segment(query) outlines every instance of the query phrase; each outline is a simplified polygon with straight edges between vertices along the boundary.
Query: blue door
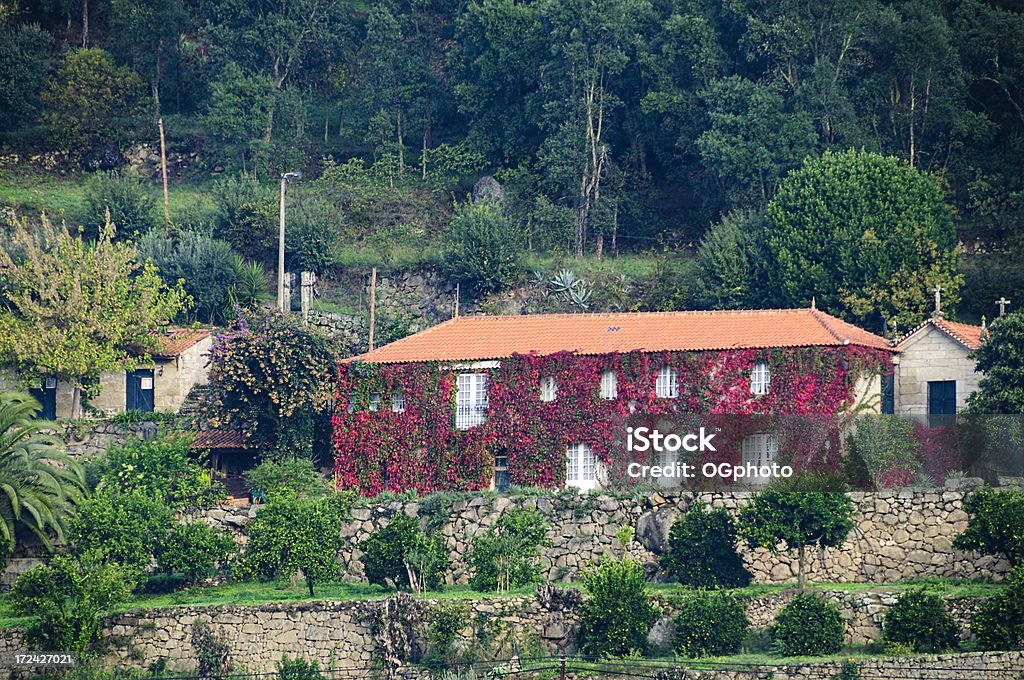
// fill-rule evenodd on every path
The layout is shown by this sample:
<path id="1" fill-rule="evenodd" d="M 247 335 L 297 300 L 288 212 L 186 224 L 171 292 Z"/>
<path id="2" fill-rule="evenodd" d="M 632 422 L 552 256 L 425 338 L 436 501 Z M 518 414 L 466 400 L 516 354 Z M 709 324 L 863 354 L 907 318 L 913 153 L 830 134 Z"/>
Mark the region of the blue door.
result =
<path id="1" fill-rule="evenodd" d="M 56 377 L 48 377 L 41 382 L 39 387 L 33 388 L 29 390 L 31 396 L 37 400 L 42 406 L 41 410 L 37 413 L 36 417 L 45 420 L 56 420 L 56 403 L 57 381 Z"/>
<path id="2" fill-rule="evenodd" d="M 948 425 L 955 423 L 956 405 L 956 381 L 928 381 L 928 404 L 929 426 L 934 427 Z"/>
<path id="3" fill-rule="evenodd" d="M 143 413 L 151 413 L 154 409 L 154 373 L 152 369 L 142 369 L 126 373 L 126 409 L 139 411 Z"/>

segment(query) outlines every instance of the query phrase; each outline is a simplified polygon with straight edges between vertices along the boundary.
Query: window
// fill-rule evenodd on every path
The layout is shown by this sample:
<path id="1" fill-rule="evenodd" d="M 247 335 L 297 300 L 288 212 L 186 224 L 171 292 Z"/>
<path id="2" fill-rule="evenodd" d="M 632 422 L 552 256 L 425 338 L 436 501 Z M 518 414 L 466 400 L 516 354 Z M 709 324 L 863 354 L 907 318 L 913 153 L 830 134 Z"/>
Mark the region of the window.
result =
<path id="1" fill-rule="evenodd" d="M 894 373 L 890 373 L 881 377 L 881 410 L 882 414 L 894 414 L 895 410 L 894 393 Z"/>
<path id="2" fill-rule="evenodd" d="M 600 385 L 600 395 L 602 399 L 610 400 L 617 398 L 617 374 L 613 371 L 609 370 L 602 373 Z"/>
<path id="3" fill-rule="evenodd" d="M 495 489 L 499 491 L 506 491 L 510 485 L 510 479 L 508 469 L 508 458 L 507 454 L 503 452 L 495 453 Z"/>
<path id="4" fill-rule="evenodd" d="M 381 395 L 378 393 L 372 393 L 370 398 L 369 407 L 370 412 L 376 412 L 379 410 L 381 399 Z"/>
<path id="5" fill-rule="evenodd" d="M 590 489 L 596 487 L 596 457 L 588 445 L 581 443 L 573 443 L 567 449 L 567 462 L 566 485 L 584 489 Z"/>
<path id="6" fill-rule="evenodd" d="M 457 380 L 456 410 L 455 425 L 457 429 L 466 429 L 483 423 L 488 405 L 487 394 L 487 373 L 459 373 Z"/>
<path id="7" fill-rule="evenodd" d="M 754 395 L 764 395 L 769 392 L 770 382 L 770 369 L 768 363 L 764 361 L 757 361 L 753 368 L 751 376 L 751 390 Z"/>
<path id="8" fill-rule="evenodd" d="M 678 373 L 676 369 L 668 366 L 664 366 L 658 371 L 656 382 L 656 395 L 660 398 L 677 398 L 679 386 L 678 383 Z"/>
<path id="9" fill-rule="evenodd" d="M 398 413 L 404 412 L 406 407 L 406 400 L 403 392 L 399 391 L 392 395 L 391 402 L 391 408 L 393 412 Z"/>
<path id="10" fill-rule="evenodd" d="M 759 468 L 763 466 L 770 466 L 776 458 L 778 451 L 778 440 L 773 434 L 765 433 L 759 433 L 744 438 L 741 447 L 741 465 L 753 465 Z M 765 484 L 770 481 L 770 477 L 751 476 L 747 478 L 749 484 Z"/>
<path id="11" fill-rule="evenodd" d="M 554 377 L 546 377 L 541 379 L 541 386 L 540 397 L 542 401 L 547 402 L 554 401 L 557 396 L 557 383 Z"/>

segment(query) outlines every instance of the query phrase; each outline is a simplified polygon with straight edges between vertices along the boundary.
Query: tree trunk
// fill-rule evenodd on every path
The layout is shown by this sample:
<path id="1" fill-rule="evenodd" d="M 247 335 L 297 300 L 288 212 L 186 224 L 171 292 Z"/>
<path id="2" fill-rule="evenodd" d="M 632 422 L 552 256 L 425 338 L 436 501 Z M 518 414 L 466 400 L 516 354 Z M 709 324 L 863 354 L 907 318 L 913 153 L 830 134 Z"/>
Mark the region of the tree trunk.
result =
<path id="1" fill-rule="evenodd" d="M 88 0 L 83 0 L 82 3 L 83 24 L 82 41 L 82 47 L 87 49 L 89 40 L 89 4 Z"/>
<path id="2" fill-rule="evenodd" d="M 397 129 L 398 159 L 399 173 L 400 176 L 404 177 L 404 139 L 402 125 L 402 115 L 400 110 L 396 115 Z"/>
<path id="3" fill-rule="evenodd" d="M 803 590 L 805 583 L 805 570 L 806 546 L 801 545 L 798 550 L 798 589 Z"/>
<path id="4" fill-rule="evenodd" d="M 71 417 L 76 418 L 80 417 L 81 403 L 81 388 L 76 384 L 73 389 L 73 393 L 71 411 Z"/>

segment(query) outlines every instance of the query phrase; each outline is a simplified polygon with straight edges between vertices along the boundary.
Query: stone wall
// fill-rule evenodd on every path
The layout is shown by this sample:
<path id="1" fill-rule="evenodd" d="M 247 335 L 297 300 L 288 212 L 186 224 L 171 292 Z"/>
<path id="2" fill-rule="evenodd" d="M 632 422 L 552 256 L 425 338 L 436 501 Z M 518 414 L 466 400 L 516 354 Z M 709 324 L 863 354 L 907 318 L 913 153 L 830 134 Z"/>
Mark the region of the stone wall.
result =
<path id="1" fill-rule="evenodd" d="M 200 621 L 229 646 L 232 662 L 243 664 L 246 672 L 270 672 L 285 655 L 316 659 L 324 669 L 368 669 L 376 659 L 397 666 L 420 660 L 427 651 L 426 642 L 430 612 L 443 605 L 437 600 L 417 600 L 406 594 L 383 600 L 269 604 L 246 606 L 170 607 L 115 615 L 104 623 L 108 663 L 142 668 L 164 657 L 171 671 L 194 672 L 196 654 L 191 641 L 193 626 Z M 467 640 L 482 620 L 489 619 L 494 642 L 489 650 L 495 658 L 508 658 L 518 650 L 523 657 L 574 652 L 573 638 L 578 619 L 579 592 L 540 587 L 537 596 L 456 601 L 446 600 L 443 606 L 464 606 L 465 626 L 460 636 Z M 849 593 L 828 591 L 821 594 L 837 605 L 847 622 L 846 641 L 859 644 L 879 641 L 883 614 L 896 597 L 892 592 Z M 775 614 L 792 596 L 792 592 L 749 599 L 746 607 L 755 629 L 769 625 Z M 947 606 L 967 639 L 966 625 L 979 600 L 947 600 Z M 19 650 L 21 633 L 15 628 L 0 633 L 0 652 Z M 674 614 L 670 602 L 655 600 L 666 618 Z M 671 639 L 671 629 L 662 627 L 664 620 L 656 625 L 664 639 Z"/>
<path id="2" fill-rule="evenodd" d="M 495 523 L 502 513 L 513 507 L 535 508 L 549 521 L 549 545 L 541 557 L 543 579 L 550 581 L 571 581 L 577 578 L 579 570 L 609 554 L 623 551 L 615 535 L 621 526 L 633 526 L 637 535 L 626 551 L 644 563 L 650 577 L 655 577 L 659 558 L 666 549 L 668 532 L 675 519 L 693 504 L 694 494 L 686 493 L 653 493 L 638 499 L 621 499 L 606 495 L 581 495 L 562 493 L 536 497 L 482 495 L 452 502 L 450 506 L 430 514 L 419 502 L 394 502 L 353 508 L 353 520 L 343 527 L 344 547 L 339 557 L 347 579 L 360 580 L 364 577 L 358 544 L 400 512 L 419 518 L 423 524 L 445 536 L 453 570 L 450 581 L 464 584 L 468 579 L 466 559 L 473 537 Z M 918 577 L 1001 578 L 1010 570 L 1008 562 L 994 557 L 963 553 L 952 548 L 952 539 L 965 528 L 968 518 L 962 503 L 968 492 L 942 489 L 904 489 L 850 494 L 856 508 L 856 526 L 843 546 L 810 554 L 807 575 L 811 582 L 865 582 L 890 583 Z M 774 555 L 765 550 L 739 549 L 758 583 L 795 582 L 797 567 L 795 554 Z M 207 520 L 239 532 L 250 509 L 224 507 L 207 511 Z M 749 492 L 699 493 L 700 500 L 734 511 L 753 495 Z"/>

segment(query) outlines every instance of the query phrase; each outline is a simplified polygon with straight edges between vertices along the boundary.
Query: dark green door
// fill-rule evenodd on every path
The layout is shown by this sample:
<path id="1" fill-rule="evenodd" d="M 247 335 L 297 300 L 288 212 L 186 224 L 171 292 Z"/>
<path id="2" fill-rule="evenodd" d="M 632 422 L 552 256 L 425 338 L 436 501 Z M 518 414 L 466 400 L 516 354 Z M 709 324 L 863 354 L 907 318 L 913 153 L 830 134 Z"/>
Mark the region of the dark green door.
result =
<path id="1" fill-rule="evenodd" d="M 138 410 L 143 413 L 151 413 L 154 409 L 154 374 L 152 369 L 142 369 L 126 373 L 126 410 Z"/>
<path id="2" fill-rule="evenodd" d="M 30 389 L 30 394 L 41 404 L 42 408 L 36 417 L 45 420 L 56 420 L 56 402 L 57 380 L 54 376 L 43 380 L 38 387 Z"/>
<path id="3" fill-rule="evenodd" d="M 932 427 L 948 425 L 955 422 L 956 406 L 956 381 L 928 381 L 928 403 L 929 425 Z"/>

